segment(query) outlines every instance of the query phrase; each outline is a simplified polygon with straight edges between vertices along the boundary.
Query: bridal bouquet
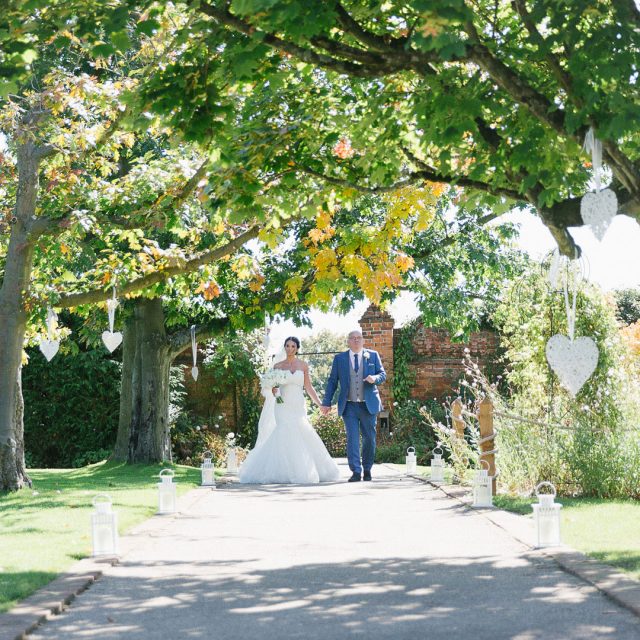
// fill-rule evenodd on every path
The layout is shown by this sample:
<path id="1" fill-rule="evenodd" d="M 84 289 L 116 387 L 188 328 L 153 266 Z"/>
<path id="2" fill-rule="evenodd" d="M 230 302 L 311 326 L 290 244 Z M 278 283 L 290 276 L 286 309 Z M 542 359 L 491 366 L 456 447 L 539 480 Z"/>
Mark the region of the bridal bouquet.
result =
<path id="1" fill-rule="evenodd" d="M 283 403 L 284 401 L 280 395 L 279 387 L 287 381 L 287 372 L 280 369 L 270 369 L 261 376 L 261 387 L 264 394 L 271 393 L 273 388 L 277 388 L 276 397 L 276 402 Z"/>

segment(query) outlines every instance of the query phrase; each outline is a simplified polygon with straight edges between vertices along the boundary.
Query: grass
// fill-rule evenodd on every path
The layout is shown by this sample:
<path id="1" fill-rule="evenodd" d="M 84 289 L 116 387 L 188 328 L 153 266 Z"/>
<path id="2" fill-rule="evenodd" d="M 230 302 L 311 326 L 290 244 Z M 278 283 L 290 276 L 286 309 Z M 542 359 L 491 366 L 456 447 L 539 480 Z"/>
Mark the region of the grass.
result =
<path id="1" fill-rule="evenodd" d="M 109 494 L 118 513 L 120 534 L 154 514 L 157 509 L 157 475 L 162 468 L 170 465 L 150 464 L 127 465 L 122 463 L 103 462 L 77 469 L 36 469 L 28 471 L 33 483 L 33 488 L 11 493 L 0 493 L 0 613 L 8 609 L 70 567 L 74 562 L 91 554 L 90 514 L 93 510 L 92 499 L 96 493 L 105 492 Z M 179 495 L 200 484 L 200 469 L 172 464 Z"/>
<path id="2" fill-rule="evenodd" d="M 591 498 L 561 498 L 556 499 L 564 506 L 561 512 L 561 533 L 563 542 L 597 560 L 622 570 L 635 579 L 640 580 L 640 501 L 628 500 L 610 500 Z M 496 507 L 532 518 L 532 504 L 538 500 L 534 498 L 523 498 L 507 495 L 498 495 L 493 498 Z M 429 476 L 429 466 L 417 466 L 417 475 Z M 451 468 L 445 467 L 445 483 L 451 483 L 453 474 Z M 402 472 L 406 469 L 404 464 L 392 464 L 391 466 Z"/>
<path id="3" fill-rule="evenodd" d="M 640 502 L 632 500 L 610 500 L 591 498 L 561 498 L 556 499 L 564 506 L 561 512 L 561 533 L 563 542 L 597 560 L 625 571 L 633 578 L 640 580 Z M 499 495 L 494 498 L 494 504 L 500 508 L 531 517 L 531 505 L 536 499 Z"/>

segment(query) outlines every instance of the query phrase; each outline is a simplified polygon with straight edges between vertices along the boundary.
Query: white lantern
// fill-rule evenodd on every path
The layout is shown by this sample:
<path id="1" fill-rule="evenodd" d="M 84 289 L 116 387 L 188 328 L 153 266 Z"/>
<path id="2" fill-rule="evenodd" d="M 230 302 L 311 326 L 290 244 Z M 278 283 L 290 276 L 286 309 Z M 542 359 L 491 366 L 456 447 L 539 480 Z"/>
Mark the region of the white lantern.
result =
<path id="1" fill-rule="evenodd" d="M 563 504 L 555 503 L 556 490 L 553 484 L 545 481 L 538 484 L 535 490 L 539 502 L 532 505 L 536 530 L 537 542 L 537 547 L 557 546 L 561 544 L 560 531 L 560 510 Z M 541 494 L 540 489 L 544 486 L 551 487 L 552 493 L 547 494 Z"/>
<path id="2" fill-rule="evenodd" d="M 201 466 L 201 486 L 216 486 L 215 479 L 215 467 L 213 461 L 213 454 L 209 451 L 205 451 L 203 455 L 203 462 Z"/>
<path id="3" fill-rule="evenodd" d="M 93 499 L 92 503 L 95 509 L 91 516 L 93 550 L 92 557 L 105 556 L 119 555 L 119 544 L 117 514 L 112 511 L 112 502 L 109 495 L 104 493 L 96 495 Z"/>
<path id="4" fill-rule="evenodd" d="M 417 463 L 415 449 L 414 447 L 409 447 L 407 450 L 407 454 L 405 459 L 406 467 L 406 475 L 416 474 L 416 469 Z"/>
<path id="5" fill-rule="evenodd" d="M 492 493 L 493 477 L 489 475 L 490 466 L 487 460 L 481 460 L 479 464 L 487 466 L 484 468 L 477 469 L 474 474 L 473 481 L 473 507 L 493 507 L 493 497 Z"/>
<path id="6" fill-rule="evenodd" d="M 159 475 L 161 481 L 158 484 L 158 514 L 168 514 L 175 513 L 176 509 L 176 489 L 177 485 L 173 481 L 174 471 L 170 469 L 163 469 Z"/>
<path id="7" fill-rule="evenodd" d="M 444 462 L 442 458 L 442 451 L 441 447 L 437 446 L 433 451 L 433 458 L 430 463 L 431 482 L 444 482 Z M 439 453 L 436 452 L 439 450 Z"/>
<path id="8" fill-rule="evenodd" d="M 234 474 L 238 472 L 236 446 L 228 446 L 226 465 L 227 469 L 227 473 L 231 473 Z"/>

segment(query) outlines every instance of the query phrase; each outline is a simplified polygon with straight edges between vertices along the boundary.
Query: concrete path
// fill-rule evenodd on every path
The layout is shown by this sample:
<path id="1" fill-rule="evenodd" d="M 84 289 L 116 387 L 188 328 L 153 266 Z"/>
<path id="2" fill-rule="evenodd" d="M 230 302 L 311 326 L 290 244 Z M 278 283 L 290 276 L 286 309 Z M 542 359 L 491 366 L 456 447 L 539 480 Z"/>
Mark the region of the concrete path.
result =
<path id="1" fill-rule="evenodd" d="M 553 560 L 524 546 L 505 530 L 431 486 L 405 477 L 385 467 L 374 467 L 374 482 L 351 484 L 345 482 L 315 486 L 245 486 L 232 484 L 214 489 L 199 489 L 182 504 L 180 515 L 152 518 L 125 541 L 128 549 L 119 566 L 107 567 L 102 578 L 76 599 L 68 609 L 37 629 L 30 640 L 124 639 L 129 640 L 176 639 L 337 640 L 342 638 L 455 640 L 460 638 L 487 639 L 640 639 L 640 620 L 585 582 L 561 570 Z"/>

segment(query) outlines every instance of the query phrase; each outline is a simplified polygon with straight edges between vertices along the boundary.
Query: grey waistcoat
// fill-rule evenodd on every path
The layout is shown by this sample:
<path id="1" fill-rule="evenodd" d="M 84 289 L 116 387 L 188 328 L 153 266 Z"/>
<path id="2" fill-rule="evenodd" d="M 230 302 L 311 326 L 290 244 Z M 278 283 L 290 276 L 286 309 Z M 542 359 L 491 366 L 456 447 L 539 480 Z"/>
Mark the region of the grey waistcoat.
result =
<path id="1" fill-rule="evenodd" d="M 358 354 L 359 364 L 359 371 L 356 373 L 350 363 L 350 378 L 349 391 L 347 400 L 354 402 L 358 401 L 360 402 L 364 401 L 363 366 L 363 362 L 362 353 Z"/>

